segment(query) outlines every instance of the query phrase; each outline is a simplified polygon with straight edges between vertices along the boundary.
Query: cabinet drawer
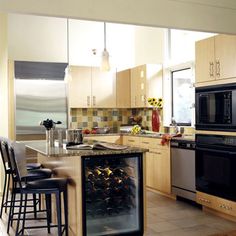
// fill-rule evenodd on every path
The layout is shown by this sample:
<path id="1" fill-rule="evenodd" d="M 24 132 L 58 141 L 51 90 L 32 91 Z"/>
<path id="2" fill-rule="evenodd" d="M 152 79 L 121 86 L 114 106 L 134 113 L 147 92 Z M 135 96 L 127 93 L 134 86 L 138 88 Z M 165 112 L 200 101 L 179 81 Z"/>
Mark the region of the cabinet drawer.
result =
<path id="1" fill-rule="evenodd" d="M 234 216 L 236 216 L 236 202 L 235 202 L 228 200 L 220 198 L 217 197 L 215 207 L 216 205 L 216 209 L 223 213 L 228 214 Z"/>
<path id="2" fill-rule="evenodd" d="M 215 198 L 214 196 L 206 194 L 201 192 L 197 192 L 197 203 L 198 203 L 205 206 L 213 208 L 215 208 L 214 205 L 215 207 L 215 202 L 216 202 L 214 198 Z"/>
<path id="3" fill-rule="evenodd" d="M 139 137 L 129 136 L 123 136 L 122 141 L 124 145 L 139 147 L 140 142 L 139 139 L 140 139 Z"/>
<path id="4" fill-rule="evenodd" d="M 165 150 L 169 149 L 169 146 L 165 145 L 163 146 L 161 143 L 161 139 L 159 138 L 147 138 L 144 137 L 140 138 L 140 147 L 151 149 L 151 148 L 156 149 L 160 149 Z"/>
<path id="5" fill-rule="evenodd" d="M 235 202 L 218 197 L 200 192 L 197 192 L 197 202 L 200 204 L 214 209 L 225 214 L 233 216 L 236 216 L 236 202 Z"/>

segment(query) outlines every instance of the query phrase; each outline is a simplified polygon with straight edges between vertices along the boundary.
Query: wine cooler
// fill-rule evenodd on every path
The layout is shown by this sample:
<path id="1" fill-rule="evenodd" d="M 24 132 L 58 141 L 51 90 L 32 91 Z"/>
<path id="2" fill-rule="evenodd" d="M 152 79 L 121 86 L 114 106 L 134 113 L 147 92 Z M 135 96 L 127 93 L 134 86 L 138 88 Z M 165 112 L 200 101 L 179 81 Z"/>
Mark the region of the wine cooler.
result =
<path id="1" fill-rule="evenodd" d="M 82 195 L 83 207 L 83 236 L 105 236 L 109 235 L 130 236 L 139 236 L 143 235 L 143 184 L 142 161 L 142 154 L 134 154 L 91 156 L 82 157 L 82 187 L 83 191 Z"/>

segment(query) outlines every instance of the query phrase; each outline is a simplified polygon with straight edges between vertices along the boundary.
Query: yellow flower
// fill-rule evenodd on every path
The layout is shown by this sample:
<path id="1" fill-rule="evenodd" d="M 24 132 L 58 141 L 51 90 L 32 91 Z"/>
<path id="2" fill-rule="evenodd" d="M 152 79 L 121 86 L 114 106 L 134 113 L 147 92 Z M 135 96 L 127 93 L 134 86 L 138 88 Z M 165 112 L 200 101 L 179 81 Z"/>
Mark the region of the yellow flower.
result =
<path id="1" fill-rule="evenodd" d="M 134 125 L 131 130 L 131 131 L 132 134 L 136 134 L 140 133 L 141 129 L 142 128 L 138 125 Z"/>
<path id="2" fill-rule="evenodd" d="M 159 109 L 162 109 L 163 107 L 163 99 L 161 98 L 155 99 L 157 98 L 148 98 L 148 102 L 151 106 L 156 107 Z"/>

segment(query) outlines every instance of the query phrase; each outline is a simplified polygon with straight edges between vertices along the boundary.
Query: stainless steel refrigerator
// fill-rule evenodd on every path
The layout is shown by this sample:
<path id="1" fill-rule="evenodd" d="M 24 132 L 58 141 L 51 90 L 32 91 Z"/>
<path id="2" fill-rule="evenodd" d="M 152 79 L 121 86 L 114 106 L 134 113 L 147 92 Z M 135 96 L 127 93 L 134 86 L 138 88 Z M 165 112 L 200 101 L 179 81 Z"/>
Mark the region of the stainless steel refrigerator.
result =
<path id="1" fill-rule="evenodd" d="M 61 128 L 67 128 L 67 98 L 66 85 L 64 81 L 64 72 L 67 65 L 66 63 L 58 63 L 36 62 L 15 61 L 15 115 L 16 135 L 39 134 L 45 134 L 45 128 L 39 125 L 39 122 L 48 118 L 53 120 L 62 122 Z"/>

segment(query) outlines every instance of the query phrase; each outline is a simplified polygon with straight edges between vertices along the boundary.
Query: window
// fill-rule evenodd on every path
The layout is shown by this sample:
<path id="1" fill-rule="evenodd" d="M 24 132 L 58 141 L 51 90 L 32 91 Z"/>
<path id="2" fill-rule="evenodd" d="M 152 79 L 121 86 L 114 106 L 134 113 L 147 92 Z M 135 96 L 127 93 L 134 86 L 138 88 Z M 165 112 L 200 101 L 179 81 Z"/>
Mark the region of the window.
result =
<path id="1" fill-rule="evenodd" d="M 190 126 L 192 122 L 192 114 L 193 98 L 194 90 L 192 86 L 192 68 L 188 67 L 190 68 L 179 69 L 181 70 L 175 70 L 171 71 L 172 94 L 172 116 L 175 120 L 178 125 L 188 125 Z"/>

